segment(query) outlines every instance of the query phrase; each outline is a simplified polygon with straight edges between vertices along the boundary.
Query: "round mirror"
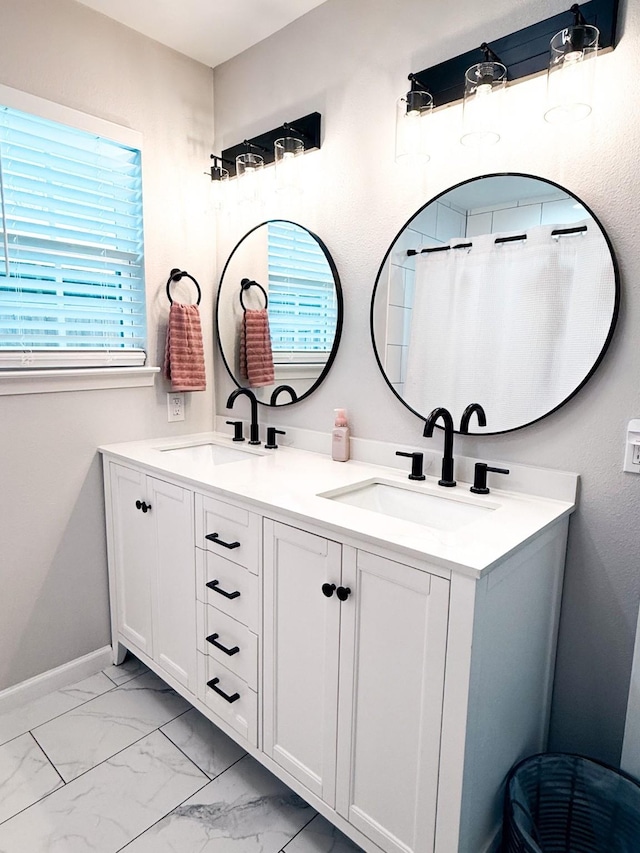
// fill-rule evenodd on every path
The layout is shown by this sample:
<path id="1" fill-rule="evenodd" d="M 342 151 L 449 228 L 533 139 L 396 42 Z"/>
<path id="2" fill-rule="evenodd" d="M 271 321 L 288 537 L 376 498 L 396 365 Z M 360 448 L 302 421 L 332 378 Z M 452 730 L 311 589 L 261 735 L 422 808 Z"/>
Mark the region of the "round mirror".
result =
<path id="1" fill-rule="evenodd" d="M 495 174 L 472 179 L 447 190 L 421 208 L 401 230 L 385 255 L 374 288 L 371 310 L 371 332 L 376 357 L 383 375 L 398 398 L 423 420 L 438 405 L 450 410 L 457 426 L 468 403 L 480 403 L 486 412 L 487 427 L 481 428 L 473 421 L 470 433 L 493 434 L 515 430 L 543 418 L 567 402 L 591 376 L 601 360 L 613 334 L 619 303 L 619 279 L 615 258 L 607 235 L 586 205 L 556 183 L 523 174 Z"/>
<path id="2" fill-rule="evenodd" d="M 247 233 L 234 248 L 225 265 L 219 286 L 216 309 L 217 332 L 222 358 L 231 377 L 238 386 L 252 388 L 259 402 L 267 405 L 287 405 L 307 397 L 324 379 L 335 357 L 341 336 L 343 308 L 342 291 L 336 267 L 325 245 L 315 234 L 298 224 L 285 220 L 271 220 L 260 224 Z"/>

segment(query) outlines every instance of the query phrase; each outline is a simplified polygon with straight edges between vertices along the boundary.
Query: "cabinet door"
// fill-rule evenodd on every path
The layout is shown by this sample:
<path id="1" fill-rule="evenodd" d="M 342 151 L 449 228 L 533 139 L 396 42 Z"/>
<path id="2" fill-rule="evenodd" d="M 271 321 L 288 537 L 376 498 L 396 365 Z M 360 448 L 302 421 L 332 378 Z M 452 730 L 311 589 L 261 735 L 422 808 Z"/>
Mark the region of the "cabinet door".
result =
<path id="1" fill-rule="evenodd" d="M 145 475 L 137 471 L 112 463 L 110 468 L 114 555 L 118 629 L 123 637 L 149 656 L 153 656 L 152 627 L 152 527 L 144 513 L 136 507 L 136 503 L 147 499 Z"/>
<path id="2" fill-rule="evenodd" d="M 345 547 L 342 584 L 358 591 L 342 610 L 337 811 L 386 851 L 425 853 L 433 849 L 435 824 L 449 592 L 449 582 L 428 573 L 360 551 Z"/>
<path id="3" fill-rule="evenodd" d="M 153 644 L 154 658 L 163 669 L 195 694 L 196 684 L 196 612 L 193 495 L 189 490 L 152 478 L 147 479 L 147 494 L 151 509 L 140 521 L 147 522 L 153 532 L 150 557 L 154 568 Z"/>
<path id="4" fill-rule="evenodd" d="M 334 592 L 330 598 L 323 594 L 323 583 L 340 585 L 341 546 L 335 542 L 265 519 L 264 586 L 264 731 L 263 746 L 265 753 L 331 806 L 335 803 L 336 732 L 340 617 L 341 605 Z"/>

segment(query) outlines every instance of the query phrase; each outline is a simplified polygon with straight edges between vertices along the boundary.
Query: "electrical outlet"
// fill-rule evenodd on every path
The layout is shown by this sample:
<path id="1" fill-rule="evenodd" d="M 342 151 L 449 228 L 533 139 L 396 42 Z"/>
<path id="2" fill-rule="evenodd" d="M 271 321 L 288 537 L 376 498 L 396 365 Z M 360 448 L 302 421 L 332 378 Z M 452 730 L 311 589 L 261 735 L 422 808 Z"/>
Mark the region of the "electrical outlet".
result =
<path id="1" fill-rule="evenodd" d="M 184 393 L 173 392 L 167 394 L 168 422 L 184 421 L 185 417 L 185 404 Z"/>
<path id="2" fill-rule="evenodd" d="M 633 445 L 632 452 L 632 464 L 640 465 L 640 445 Z"/>

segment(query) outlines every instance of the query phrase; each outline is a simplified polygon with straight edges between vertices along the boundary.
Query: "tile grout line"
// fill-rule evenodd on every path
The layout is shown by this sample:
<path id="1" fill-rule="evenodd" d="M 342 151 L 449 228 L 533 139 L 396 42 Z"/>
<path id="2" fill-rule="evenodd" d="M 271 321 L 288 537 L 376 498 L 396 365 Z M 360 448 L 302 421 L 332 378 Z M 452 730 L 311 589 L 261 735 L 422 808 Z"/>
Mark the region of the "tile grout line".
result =
<path id="1" fill-rule="evenodd" d="M 227 767 L 215 776 L 211 776 L 202 768 L 177 744 L 163 731 L 161 726 L 157 730 L 177 749 L 181 752 L 184 757 L 188 760 L 201 772 L 211 781 L 218 778 L 225 772 L 236 764 L 241 760 L 249 754 L 245 752 L 242 756 Z M 163 726 L 167 725 L 166 722 Z M 174 720 L 179 718 L 178 716 Z"/>
<path id="2" fill-rule="evenodd" d="M 28 733 L 45 757 L 61 780 L 64 786 L 67 784 L 65 780 L 58 769 L 35 736 L 31 730 Z"/>
<path id="3" fill-rule="evenodd" d="M 106 671 L 102 670 L 101 672 L 113 683 L 115 687 L 118 687 L 119 685 L 115 680 L 108 675 L 107 675 Z M 127 683 L 125 682 L 120 682 L 123 683 Z"/>
<path id="4" fill-rule="evenodd" d="M 313 817 L 303 826 L 290 838 L 279 852 L 280 853 L 286 853 L 286 849 L 296 837 L 306 829 L 320 814 L 316 811 Z"/>

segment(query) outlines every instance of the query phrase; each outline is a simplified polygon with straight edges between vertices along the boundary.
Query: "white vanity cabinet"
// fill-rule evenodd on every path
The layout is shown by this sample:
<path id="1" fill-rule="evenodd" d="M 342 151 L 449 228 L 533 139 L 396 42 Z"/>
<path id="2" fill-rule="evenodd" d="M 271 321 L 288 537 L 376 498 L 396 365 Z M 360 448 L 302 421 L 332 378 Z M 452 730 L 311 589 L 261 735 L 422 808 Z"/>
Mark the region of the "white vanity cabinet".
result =
<path id="1" fill-rule="evenodd" d="M 264 611 L 264 752 L 373 841 L 390 853 L 432 851 L 434 841 L 449 595 L 448 580 L 265 518 Z"/>
<path id="2" fill-rule="evenodd" d="M 520 491 L 491 493 L 490 501 L 468 497 L 466 488 L 453 498 L 488 511 L 456 531 L 423 532 L 417 525 L 388 519 L 382 526 L 377 514 L 323 500 L 322 495 L 346 478 L 381 477 L 373 466 L 334 466 L 320 456 L 284 448 L 275 456 L 220 466 L 200 481 L 195 464 L 181 472 L 179 459 L 143 443 L 103 449 L 113 635 L 116 659 L 128 647 L 202 712 L 369 853 L 495 853 L 501 822 L 504 779 L 514 762 L 546 748 L 568 523 L 575 501 L 576 475 L 511 468 Z M 438 486 L 426 484 L 423 491 L 438 498 Z M 527 494 L 522 482 L 549 494 Z"/>
<path id="3" fill-rule="evenodd" d="M 196 694 L 194 531 L 192 491 L 113 462 L 105 461 L 106 504 L 110 561 L 112 626 L 114 639 L 120 637 L 129 649 L 142 652 L 152 659 L 177 682 Z"/>

